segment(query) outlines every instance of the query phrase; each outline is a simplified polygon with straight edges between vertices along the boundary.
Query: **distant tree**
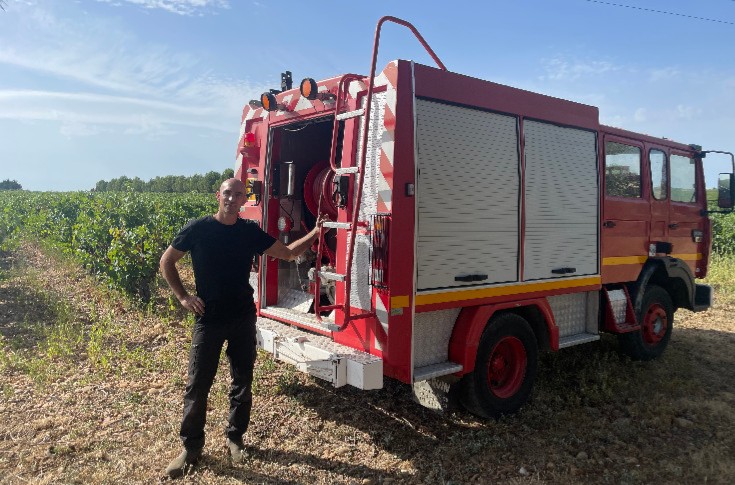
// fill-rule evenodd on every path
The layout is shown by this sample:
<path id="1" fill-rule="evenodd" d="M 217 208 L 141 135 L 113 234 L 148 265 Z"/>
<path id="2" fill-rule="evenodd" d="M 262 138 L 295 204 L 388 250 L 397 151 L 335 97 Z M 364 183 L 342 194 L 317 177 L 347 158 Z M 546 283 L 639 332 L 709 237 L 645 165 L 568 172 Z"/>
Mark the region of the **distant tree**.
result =
<path id="1" fill-rule="evenodd" d="M 188 192 L 190 184 L 188 182 L 187 177 L 183 176 L 173 176 L 173 191 L 180 193 L 184 192 Z"/>
<path id="2" fill-rule="evenodd" d="M 22 190 L 22 186 L 15 180 L 14 180 L 7 179 L 1 182 L 0 183 L 0 190 Z"/>
<path id="3" fill-rule="evenodd" d="M 108 186 L 108 191 L 123 191 L 127 190 L 127 186 L 130 180 L 127 176 L 122 176 L 122 177 L 111 179 Z"/>
<path id="4" fill-rule="evenodd" d="M 171 193 L 175 191 L 174 188 L 174 177 L 169 175 L 170 176 L 166 176 L 161 179 L 161 185 L 160 192 Z"/>
<path id="5" fill-rule="evenodd" d="M 220 182 L 220 174 L 214 171 L 210 171 L 204 175 L 204 180 L 203 184 L 202 191 L 210 192 L 218 189 Z M 214 186 L 217 185 L 217 187 Z"/>
<path id="6" fill-rule="evenodd" d="M 146 184 L 143 180 L 138 177 L 135 177 L 135 178 L 129 181 L 129 185 L 128 186 L 129 190 L 136 192 L 143 192 Z"/>
<path id="7" fill-rule="evenodd" d="M 190 188 L 189 186 L 189 191 L 198 192 L 203 192 L 204 187 L 203 185 L 205 180 L 203 176 L 199 174 L 195 174 L 189 178 Z"/>
<path id="8" fill-rule="evenodd" d="M 94 190 L 97 192 L 104 192 L 108 190 L 108 182 L 104 180 L 101 180 L 96 183 Z"/>

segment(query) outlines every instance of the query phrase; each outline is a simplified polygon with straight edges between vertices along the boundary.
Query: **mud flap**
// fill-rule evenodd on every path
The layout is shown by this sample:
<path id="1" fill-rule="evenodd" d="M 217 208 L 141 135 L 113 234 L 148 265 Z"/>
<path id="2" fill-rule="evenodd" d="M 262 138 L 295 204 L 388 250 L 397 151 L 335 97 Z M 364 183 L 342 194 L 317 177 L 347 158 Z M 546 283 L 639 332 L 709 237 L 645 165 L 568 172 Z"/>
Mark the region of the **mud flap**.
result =
<path id="1" fill-rule="evenodd" d="M 413 383 L 412 390 L 414 400 L 425 407 L 440 412 L 446 412 L 454 410 L 459 407 L 459 402 L 456 393 L 456 385 L 457 379 L 439 378 L 434 378 Z"/>
<path id="2" fill-rule="evenodd" d="M 695 312 L 704 311 L 708 309 L 712 306 L 713 300 L 713 294 L 712 287 L 707 285 L 701 284 L 696 284 L 695 288 L 694 309 Z"/>

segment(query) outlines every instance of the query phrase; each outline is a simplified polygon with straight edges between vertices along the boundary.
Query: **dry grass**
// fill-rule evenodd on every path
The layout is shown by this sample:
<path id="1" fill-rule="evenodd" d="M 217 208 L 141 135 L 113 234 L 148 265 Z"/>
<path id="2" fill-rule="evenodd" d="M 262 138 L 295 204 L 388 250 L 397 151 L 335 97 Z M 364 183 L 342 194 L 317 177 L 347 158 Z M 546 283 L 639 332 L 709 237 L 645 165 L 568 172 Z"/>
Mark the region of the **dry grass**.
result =
<path id="1" fill-rule="evenodd" d="M 660 361 L 645 363 L 632 362 L 618 355 L 614 338 L 544 356 L 532 402 L 517 416 L 486 423 L 462 411 L 440 416 L 412 402 L 408 387 L 388 380 L 382 391 L 366 392 L 347 388 L 335 389 L 260 354 L 256 367 L 255 400 L 252 425 L 246 436 L 250 458 L 244 466 L 229 465 L 220 432 L 226 420 L 227 373 L 224 361 L 213 390 L 207 428 L 209 439 L 203 464 L 181 483 L 305 483 L 432 483 L 732 483 L 735 473 L 735 296 L 724 290 L 714 309 L 700 315 L 680 311 L 670 347 Z M 189 321 L 174 309 L 165 318 L 135 308 L 99 286 L 58 255 L 27 245 L 0 260 L 0 483 L 150 483 L 160 481 L 163 468 L 179 447 L 177 436 L 185 374 Z M 732 288 L 732 270 L 721 270 L 717 261 L 710 277 L 722 288 Z M 162 293 L 157 308 L 167 308 Z"/>

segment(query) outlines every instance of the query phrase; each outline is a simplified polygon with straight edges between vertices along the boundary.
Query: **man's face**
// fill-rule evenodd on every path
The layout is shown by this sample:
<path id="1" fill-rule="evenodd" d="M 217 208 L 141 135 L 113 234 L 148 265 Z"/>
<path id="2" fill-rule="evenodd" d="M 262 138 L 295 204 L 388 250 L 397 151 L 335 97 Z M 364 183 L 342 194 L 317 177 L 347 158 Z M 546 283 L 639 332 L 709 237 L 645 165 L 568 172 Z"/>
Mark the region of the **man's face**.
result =
<path id="1" fill-rule="evenodd" d="M 222 185 L 216 195 L 219 202 L 219 211 L 231 215 L 235 215 L 239 213 L 240 207 L 244 204 L 246 197 L 244 184 L 239 181 L 225 181 Z"/>

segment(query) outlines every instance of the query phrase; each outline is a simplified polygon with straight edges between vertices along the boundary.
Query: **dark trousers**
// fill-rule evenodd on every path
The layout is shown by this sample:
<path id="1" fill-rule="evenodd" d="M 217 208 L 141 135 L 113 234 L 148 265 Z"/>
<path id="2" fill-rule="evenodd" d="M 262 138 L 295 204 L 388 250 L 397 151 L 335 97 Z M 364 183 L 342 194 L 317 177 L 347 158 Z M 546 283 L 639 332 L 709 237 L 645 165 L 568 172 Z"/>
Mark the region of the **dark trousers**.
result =
<path id="1" fill-rule="evenodd" d="M 252 386 L 254 363 L 256 358 L 255 311 L 251 310 L 236 318 L 216 319 L 206 316 L 197 318 L 193 331 L 188 370 L 188 382 L 184 398 L 184 411 L 180 434 L 185 448 L 195 450 L 203 448 L 205 440 L 205 426 L 208 395 L 216 374 L 223 345 L 227 340 L 226 354 L 229 361 L 231 378 L 229 424 L 225 432 L 228 438 L 235 440 L 241 439 L 249 424 L 252 404 Z"/>

